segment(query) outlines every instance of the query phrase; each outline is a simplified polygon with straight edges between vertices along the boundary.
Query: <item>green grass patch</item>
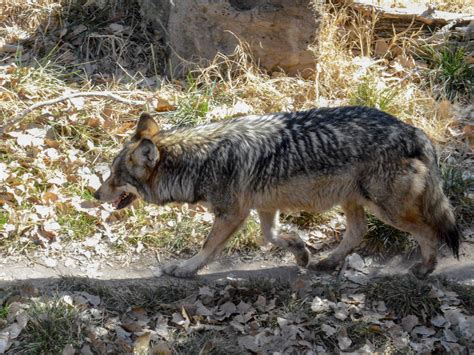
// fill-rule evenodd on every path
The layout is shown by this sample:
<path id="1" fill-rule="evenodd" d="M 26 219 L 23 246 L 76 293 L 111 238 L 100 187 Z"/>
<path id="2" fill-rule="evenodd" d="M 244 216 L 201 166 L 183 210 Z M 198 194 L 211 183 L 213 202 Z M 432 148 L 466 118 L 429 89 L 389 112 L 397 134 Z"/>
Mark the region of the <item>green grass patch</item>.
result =
<path id="1" fill-rule="evenodd" d="M 127 230 L 131 233 L 125 240 L 126 244 L 136 246 L 139 242 L 148 248 L 163 249 L 172 253 L 181 254 L 192 254 L 198 250 L 203 240 L 209 231 L 210 225 L 207 223 L 194 221 L 191 216 L 172 210 L 160 214 L 154 221 L 150 221 L 149 213 L 145 209 L 143 204 L 139 204 L 135 209 L 127 209 L 125 212 L 129 217 L 134 217 L 126 220 Z M 148 225 L 157 226 L 143 234 L 142 227 Z M 119 245 L 118 248 L 124 247 Z"/>
<path id="2" fill-rule="evenodd" d="M 454 166 L 446 165 L 441 166 L 441 174 L 443 182 L 443 188 L 446 195 L 452 198 L 459 199 L 464 196 L 464 193 L 470 189 L 474 188 L 474 179 L 463 179 L 462 171 Z"/>
<path id="3" fill-rule="evenodd" d="M 178 355 L 202 354 L 217 355 L 237 354 L 242 352 L 242 349 L 238 346 L 237 337 L 212 330 L 207 331 L 189 333 L 183 332 L 175 333 L 171 343 L 172 353 Z"/>
<path id="4" fill-rule="evenodd" d="M 12 78 L 11 83 L 16 83 L 8 87 L 19 93 L 24 90 L 29 91 L 29 89 L 40 89 L 41 91 L 49 89 L 55 92 L 64 86 L 64 82 L 61 78 L 65 73 L 62 67 L 51 65 L 51 62 L 47 61 L 43 63 L 36 61 L 34 66 L 21 66 L 21 63 L 12 70 L 11 75 Z"/>
<path id="5" fill-rule="evenodd" d="M 61 191 L 66 195 L 72 197 L 76 196 L 80 197 L 83 201 L 97 201 L 94 197 L 92 192 L 87 188 L 78 184 L 65 184 Z"/>
<path id="6" fill-rule="evenodd" d="M 79 345 L 81 330 L 85 326 L 83 319 L 79 320 L 79 313 L 74 307 L 56 299 L 44 299 L 32 304 L 28 311 L 30 318 L 27 325 L 18 338 L 19 343 L 13 345 L 11 351 L 16 354 L 61 354 L 66 345 L 70 344 L 75 345 Z"/>
<path id="7" fill-rule="evenodd" d="M 68 213 L 64 213 L 59 215 L 57 221 L 62 228 L 63 232 L 69 237 L 76 240 L 83 240 L 94 233 L 97 227 L 97 219 L 94 217 L 82 212 L 74 210 L 69 210 Z"/>
<path id="8" fill-rule="evenodd" d="M 377 349 L 377 353 L 381 352 L 386 354 L 385 349 L 391 340 L 380 327 L 366 322 L 360 321 L 362 322 L 350 322 L 346 328 L 348 336 L 353 342 L 350 349 L 357 349 L 363 346 L 365 343 L 370 342 Z"/>
<path id="9" fill-rule="evenodd" d="M 191 75 L 187 75 L 187 85 L 188 87 L 185 93 L 179 99 L 177 110 L 170 115 L 170 122 L 177 126 L 192 126 L 203 123 L 205 122 L 206 114 L 209 112 L 211 104 L 213 100 L 213 86 L 209 87 L 199 87 L 194 79 Z"/>
<path id="10" fill-rule="evenodd" d="M 70 124 L 59 121 L 48 121 L 48 123 L 52 128 L 52 133 L 55 137 L 68 145 L 84 152 L 88 152 L 95 147 L 100 147 L 102 153 L 105 160 L 106 159 L 111 158 L 112 154 L 116 152 L 113 148 L 116 146 L 116 141 L 110 138 L 110 133 L 107 132 L 100 127 L 93 127 L 85 123 L 89 118 L 86 113 L 78 113 L 77 122 L 74 124 Z M 92 143 L 92 148 L 90 145 Z"/>
<path id="11" fill-rule="evenodd" d="M 156 217 L 150 217 L 149 212 L 145 211 L 144 204 L 138 204 L 133 210 L 128 208 L 125 212 L 128 217 L 125 221 L 129 236 L 123 241 L 116 245 L 117 250 L 121 250 L 128 245 L 136 246 L 141 242 L 145 247 L 160 250 L 165 250 L 172 253 L 182 255 L 191 255 L 198 251 L 201 247 L 203 241 L 209 233 L 212 227 L 211 223 L 196 219 L 189 215 L 173 209 L 161 213 Z M 258 221 L 253 218 L 249 218 L 244 226 L 236 235 L 232 236 L 224 251 L 229 254 L 236 252 L 246 252 L 257 250 L 260 246 L 260 227 Z M 154 229 L 149 229 L 144 233 L 141 227 L 154 225 Z"/>
<path id="12" fill-rule="evenodd" d="M 444 192 L 448 197 L 452 205 L 455 209 L 457 218 L 461 221 L 469 223 L 472 212 L 472 202 L 466 192 L 474 190 L 474 178 L 464 178 L 461 170 L 455 166 L 447 165 L 441 165 L 441 175 L 443 182 L 443 188 Z"/>
<path id="13" fill-rule="evenodd" d="M 385 304 L 397 317 L 402 318 L 408 315 L 415 315 L 425 321 L 429 318 L 441 312 L 440 307 L 441 305 L 438 299 L 432 295 L 430 284 L 417 279 L 410 275 L 402 275 L 398 276 L 385 277 L 375 280 L 361 289 L 361 291 L 366 294 L 367 301 L 371 302 L 378 301 L 383 301 Z"/>
<path id="14" fill-rule="evenodd" d="M 8 315 L 9 310 L 8 306 L 0 306 L 0 319 L 6 319 Z"/>
<path id="15" fill-rule="evenodd" d="M 275 298 L 275 307 L 287 306 L 291 302 L 293 290 L 290 283 L 286 280 L 281 279 L 259 278 L 250 278 L 246 280 L 239 281 L 234 284 L 230 288 L 225 285 L 214 285 L 214 287 L 226 289 L 228 293 L 230 301 L 237 305 L 241 302 L 252 304 L 257 301 L 258 297 L 263 296 L 268 303 Z"/>
<path id="16" fill-rule="evenodd" d="M 165 233 L 162 228 L 158 231 L 153 233 L 148 233 L 142 236 L 138 235 L 134 235 L 127 238 L 127 243 L 134 246 L 137 246 L 139 242 L 148 248 L 163 250 L 176 254 L 183 255 L 189 255 L 194 253 L 198 250 L 205 235 L 201 234 L 197 235 L 193 233 L 194 228 L 185 223 L 180 223 L 176 225 L 176 229 L 167 229 Z"/>
<path id="17" fill-rule="evenodd" d="M 4 211 L 5 210 L 0 210 L 0 229 L 3 229 L 3 226 L 8 223 L 9 217 L 9 216 L 8 212 Z"/>
<path id="18" fill-rule="evenodd" d="M 236 252 L 248 252 L 260 249 L 261 241 L 261 231 L 259 222 L 254 217 L 250 217 L 246 222 L 243 228 L 234 236 L 232 236 L 230 240 L 225 249 L 225 251 L 229 254 Z"/>
<path id="19" fill-rule="evenodd" d="M 467 63 L 467 53 L 463 47 L 445 47 L 437 49 L 428 46 L 422 48 L 420 56 L 428 63 L 430 69 L 427 73 L 431 82 L 440 96 L 444 96 L 451 100 L 458 98 L 463 98 L 469 101 L 474 94 L 474 65 Z"/>
<path id="20" fill-rule="evenodd" d="M 401 112 L 401 108 L 397 101 L 401 93 L 401 89 L 396 87 L 379 87 L 378 83 L 375 77 L 369 76 L 365 76 L 350 95 L 349 103 L 350 105 L 365 106 L 379 109 L 397 116 L 399 116 Z"/>
<path id="21" fill-rule="evenodd" d="M 404 254 L 409 256 L 416 250 L 417 246 L 416 242 L 411 237 L 408 233 L 401 231 L 382 222 L 370 214 L 367 214 L 368 227 L 368 231 L 363 239 L 362 248 L 369 253 L 377 256 L 381 258 L 390 257 L 395 255 Z"/>

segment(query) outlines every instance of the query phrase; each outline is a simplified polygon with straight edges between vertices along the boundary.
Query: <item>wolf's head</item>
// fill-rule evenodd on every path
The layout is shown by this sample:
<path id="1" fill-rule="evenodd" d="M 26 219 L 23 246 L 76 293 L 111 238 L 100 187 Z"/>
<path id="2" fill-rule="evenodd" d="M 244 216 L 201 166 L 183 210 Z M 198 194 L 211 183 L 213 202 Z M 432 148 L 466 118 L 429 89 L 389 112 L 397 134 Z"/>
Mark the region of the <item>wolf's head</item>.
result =
<path id="1" fill-rule="evenodd" d="M 111 168 L 111 175 L 100 187 L 94 194 L 95 198 L 101 201 L 113 204 L 116 209 L 121 209 L 127 207 L 135 200 L 140 197 L 146 197 L 148 185 L 147 183 L 154 170 L 159 159 L 159 152 L 157 147 L 151 140 L 154 135 L 159 132 L 159 127 L 150 115 L 143 113 L 140 117 L 135 133 L 132 137 L 114 159 Z"/>

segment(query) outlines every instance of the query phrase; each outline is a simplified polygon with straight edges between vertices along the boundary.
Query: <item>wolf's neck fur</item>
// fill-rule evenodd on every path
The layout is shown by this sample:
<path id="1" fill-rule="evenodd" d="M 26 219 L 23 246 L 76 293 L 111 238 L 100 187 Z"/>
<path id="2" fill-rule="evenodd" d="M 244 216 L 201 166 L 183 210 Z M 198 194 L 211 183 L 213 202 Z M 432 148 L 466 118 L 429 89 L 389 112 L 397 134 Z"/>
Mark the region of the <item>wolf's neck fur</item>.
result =
<path id="1" fill-rule="evenodd" d="M 154 192 L 153 200 L 159 204 L 164 204 L 168 202 L 183 202 L 194 203 L 202 198 L 198 195 L 197 186 L 199 183 L 199 172 L 208 154 L 210 147 L 213 143 L 213 138 L 216 132 L 190 128 L 188 129 L 180 129 L 161 132 L 153 138 L 154 143 L 156 144 L 160 153 L 160 160 L 153 178 L 151 191 Z"/>
<path id="2" fill-rule="evenodd" d="M 261 142 L 282 128 L 281 122 L 277 121 L 274 116 L 250 116 L 221 123 L 211 124 L 189 128 L 182 128 L 161 132 L 154 136 L 152 140 L 157 146 L 160 152 L 160 161 L 153 179 L 151 191 L 157 191 L 152 198 L 160 203 L 164 203 L 173 201 L 194 203 L 205 198 L 213 182 L 218 182 L 223 186 L 242 178 L 233 173 L 237 167 L 241 167 L 245 160 L 253 161 L 260 152 Z M 245 154 L 232 154 L 232 151 L 245 151 Z"/>

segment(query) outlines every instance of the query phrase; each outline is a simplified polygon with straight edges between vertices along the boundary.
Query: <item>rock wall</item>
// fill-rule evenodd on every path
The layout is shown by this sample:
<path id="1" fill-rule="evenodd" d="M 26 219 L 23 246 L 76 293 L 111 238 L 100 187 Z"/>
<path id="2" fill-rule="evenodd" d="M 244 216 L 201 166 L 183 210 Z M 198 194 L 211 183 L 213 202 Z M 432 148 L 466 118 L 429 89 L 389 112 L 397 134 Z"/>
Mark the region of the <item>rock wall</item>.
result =
<path id="1" fill-rule="evenodd" d="M 271 71 L 282 69 L 291 75 L 298 73 L 303 74 L 314 67 L 314 57 L 307 47 L 314 42 L 319 24 L 318 17 L 311 7 L 310 0 L 148 0 L 141 0 L 142 14 L 155 25 L 156 29 L 163 32 L 169 51 L 169 65 L 168 72 L 175 74 L 184 72 L 187 67 L 200 60 L 212 60 L 217 53 L 231 54 L 235 49 L 239 39 L 248 43 L 255 58 L 264 69 Z"/>

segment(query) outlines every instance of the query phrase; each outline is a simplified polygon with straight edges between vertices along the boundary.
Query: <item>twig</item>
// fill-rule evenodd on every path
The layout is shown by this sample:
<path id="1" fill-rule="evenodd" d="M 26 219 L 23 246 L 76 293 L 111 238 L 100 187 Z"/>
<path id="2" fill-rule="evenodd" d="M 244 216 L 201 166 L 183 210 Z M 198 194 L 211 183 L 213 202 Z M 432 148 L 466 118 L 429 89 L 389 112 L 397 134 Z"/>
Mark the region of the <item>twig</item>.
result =
<path id="1" fill-rule="evenodd" d="M 32 105 L 26 109 L 17 114 L 12 120 L 10 120 L 0 127 L 0 130 L 3 131 L 6 127 L 15 125 L 23 119 L 27 115 L 34 110 L 42 107 L 55 104 L 64 101 L 78 97 L 102 97 L 117 101 L 125 104 L 138 106 L 142 106 L 146 104 L 146 101 L 136 100 L 132 100 L 126 99 L 111 92 L 105 91 L 94 91 L 90 92 L 81 92 L 73 93 L 49 100 L 36 103 Z"/>

